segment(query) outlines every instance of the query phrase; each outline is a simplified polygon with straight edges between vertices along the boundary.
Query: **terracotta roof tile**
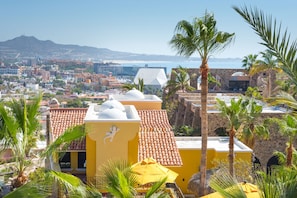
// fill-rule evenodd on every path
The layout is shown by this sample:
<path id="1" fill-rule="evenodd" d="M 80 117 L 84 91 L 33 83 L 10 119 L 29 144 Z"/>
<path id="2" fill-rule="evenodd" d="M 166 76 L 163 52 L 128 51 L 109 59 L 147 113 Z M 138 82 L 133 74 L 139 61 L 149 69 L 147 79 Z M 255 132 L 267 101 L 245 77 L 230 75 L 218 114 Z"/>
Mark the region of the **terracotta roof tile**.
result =
<path id="1" fill-rule="evenodd" d="M 52 138 L 53 141 L 62 134 L 70 127 L 76 126 L 84 123 L 84 119 L 87 111 L 87 108 L 53 108 L 55 109 L 50 109 L 50 123 Z M 85 139 L 81 140 L 73 141 L 70 145 L 68 149 L 71 150 L 85 150 Z"/>
<path id="2" fill-rule="evenodd" d="M 166 110 L 138 110 L 138 113 L 141 119 L 139 134 L 139 138 L 138 159 L 140 161 L 148 157 L 152 157 L 158 161 L 161 164 L 165 166 L 182 166 L 182 161 L 174 138 L 174 134 L 171 126 L 168 121 Z M 59 108 L 55 109 L 50 109 L 50 119 L 51 131 L 53 139 L 54 140 L 62 134 L 67 128 L 84 123 L 84 120 L 87 110 L 86 108 Z M 75 141 L 70 145 L 69 150 L 85 150 L 85 139 L 81 141 Z"/>
<path id="3" fill-rule="evenodd" d="M 141 119 L 140 129 L 139 136 L 139 143 L 138 160 L 140 161 L 146 158 L 151 157 L 155 159 L 161 164 L 165 166 L 181 166 L 182 164 L 181 156 L 180 156 L 171 126 L 169 123 L 166 110 L 138 110 L 138 113 Z"/>

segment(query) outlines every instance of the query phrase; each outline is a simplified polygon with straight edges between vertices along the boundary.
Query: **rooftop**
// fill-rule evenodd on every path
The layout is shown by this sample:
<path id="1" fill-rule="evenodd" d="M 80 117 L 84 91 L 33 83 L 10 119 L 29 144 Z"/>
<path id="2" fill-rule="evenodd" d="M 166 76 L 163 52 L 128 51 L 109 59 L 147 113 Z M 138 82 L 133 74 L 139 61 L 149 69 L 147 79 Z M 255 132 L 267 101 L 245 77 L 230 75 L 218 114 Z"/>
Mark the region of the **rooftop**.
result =
<path id="1" fill-rule="evenodd" d="M 113 98 L 119 101 L 145 101 L 154 102 L 154 101 L 158 102 L 162 102 L 162 100 L 158 97 L 155 95 L 150 95 L 144 94 L 138 90 L 134 89 L 133 89 L 131 90 L 130 90 L 124 94 L 119 94 L 113 95 Z"/>
<path id="2" fill-rule="evenodd" d="M 167 166 L 181 166 L 182 164 L 181 157 L 178 150 L 177 145 L 174 138 L 174 134 L 171 126 L 168 121 L 166 110 L 138 110 L 138 113 L 141 118 L 141 123 L 139 135 L 139 142 L 138 161 L 142 161 L 146 158 L 151 157 L 157 160 L 161 164 Z"/>
<path id="3" fill-rule="evenodd" d="M 140 122 L 139 137 L 138 160 L 140 161 L 151 156 L 161 164 L 167 166 L 178 166 L 182 165 L 180 154 L 179 154 L 172 130 L 171 126 L 168 121 L 166 110 L 140 110 L 136 111 L 134 107 L 129 105 L 125 105 L 126 112 L 130 109 L 135 117 L 129 117 L 133 120 Z M 54 140 L 58 137 L 63 134 L 65 130 L 69 127 L 82 124 L 86 121 L 92 122 L 99 119 L 98 114 L 100 110 L 100 106 L 94 105 L 88 109 L 84 108 L 64 108 L 50 109 L 51 130 L 53 139 Z M 81 141 L 75 141 L 70 145 L 69 150 L 85 150 L 85 139 Z M 105 118 L 103 120 L 105 121 L 110 120 Z"/>
<path id="4" fill-rule="evenodd" d="M 176 142 L 178 149 L 201 149 L 201 137 L 175 137 Z M 229 150 L 229 137 L 208 137 L 208 141 L 207 145 L 208 149 L 213 149 L 217 151 L 218 152 L 228 152 Z M 237 152 L 252 152 L 252 150 L 244 144 L 235 138 L 234 139 L 234 151 Z"/>
<path id="5" fill-rule="evenodd" d="M 104 106 L 104 102 L 102 105 L 92 104 L 89 107 L 84 120 L 86 122 L 104 122 L 108 121 L 127 122 L 131 122 L 135 121 L 140 122 L 140 119 L 134 106 L 132 105 L 112 106 L 108 107 Z M 109 101 L 105 102 L 106 103 Z"/>
<path id="6" fill-rule="evenodd" d="M 50 111 L 50 123 L 52 139 L 53 141 L 55 140 L 66 131 L 69 127 L 73 127 L 84 123 L 84 119 L 87 111 L 87 108 L 51 108 Z M 85 139 L 81 140 L 73 141 L 70 145 L 68 149 L 71 150 L 85 150 Z"/>

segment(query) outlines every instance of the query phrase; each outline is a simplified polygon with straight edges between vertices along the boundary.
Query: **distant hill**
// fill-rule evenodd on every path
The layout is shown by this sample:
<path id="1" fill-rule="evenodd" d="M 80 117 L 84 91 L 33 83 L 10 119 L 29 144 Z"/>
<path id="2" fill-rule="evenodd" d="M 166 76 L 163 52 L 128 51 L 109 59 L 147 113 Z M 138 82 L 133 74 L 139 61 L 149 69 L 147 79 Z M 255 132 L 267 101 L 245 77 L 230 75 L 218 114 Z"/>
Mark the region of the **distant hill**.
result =
<path id="1" fill-rule="evenodd" d="M 9 40 L 0 42 L 0 58 L 5 59 L 25 59 L 32 58 L 51 59 L 74 60 L 91 60 L 95 61 L 102 60 L 133 60 L 156 61 L 176 61 L 185 60 L 185 58 L 177 56 L 153 55 L 131 53 L 125 52 L 113 51 L 106 48 L 98 48 L 85 46 L 57 44 L 50 40 L 42 41 L 32 36 L 22 36 Z"/>

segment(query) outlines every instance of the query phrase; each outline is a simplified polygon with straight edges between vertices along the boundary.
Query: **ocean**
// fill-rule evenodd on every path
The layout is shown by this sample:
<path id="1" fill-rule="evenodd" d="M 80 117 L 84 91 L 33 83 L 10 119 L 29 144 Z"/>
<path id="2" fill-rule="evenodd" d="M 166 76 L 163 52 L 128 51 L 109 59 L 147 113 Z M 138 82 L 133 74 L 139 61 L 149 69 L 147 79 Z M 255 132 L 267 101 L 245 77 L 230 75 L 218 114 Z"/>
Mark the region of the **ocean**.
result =
<path id="1" fill-rule="evenodd" d="M 201 64 L 201 61 L 178 61 L 174 62 L 170 61 L 124 61 L 126 62 L 121 62 L 119 63 L 123 66 L 133 66 L 146 67 L 144 66 L 153 67 L 166 67 L 167 71 L 167 73 L 170 73 L 172 69 L 181 66 L 185 68 L 199 68 Z M 241 59 L 216 59 L 212 60 L 209 60 L 208 63 L 210 69 L 243 69 Z"/>

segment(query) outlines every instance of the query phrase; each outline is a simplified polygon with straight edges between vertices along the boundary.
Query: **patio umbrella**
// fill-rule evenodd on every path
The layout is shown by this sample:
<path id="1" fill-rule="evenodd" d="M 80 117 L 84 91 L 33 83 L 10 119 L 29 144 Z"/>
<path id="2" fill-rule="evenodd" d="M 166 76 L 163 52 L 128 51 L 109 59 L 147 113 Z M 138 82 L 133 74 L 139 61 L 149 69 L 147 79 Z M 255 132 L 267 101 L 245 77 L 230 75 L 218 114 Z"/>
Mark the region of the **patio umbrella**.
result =
<path id="1" fill-rule="evenodd" d="M 256 185 L 249 183 L 245 182 L 241 182 L 243 183 L 238 184 L 241 188 L 245 194 L 247 198 L 260 198 L 260 191 Z M 202 198 L 225 198 L 218 192 L 214 192 L 216 193 L 212 193 L 201 197 Z M 229 191 L 232 192 L 232 190 Z"/>
<path id="2" fill-rule="evenodd" d="M 178 175 L 177 173 L 165 167 L 158 163 L 155 159 L 151 158 L 146 158 L 144 160 L 132 165 L 132 172 L 134 173 L 139 184 L 142 185 L 149 183 L 156 182 L 160 181 L 166 177 L 167 177 L 166 183 L 174 183 L 176 178 Z"/>

